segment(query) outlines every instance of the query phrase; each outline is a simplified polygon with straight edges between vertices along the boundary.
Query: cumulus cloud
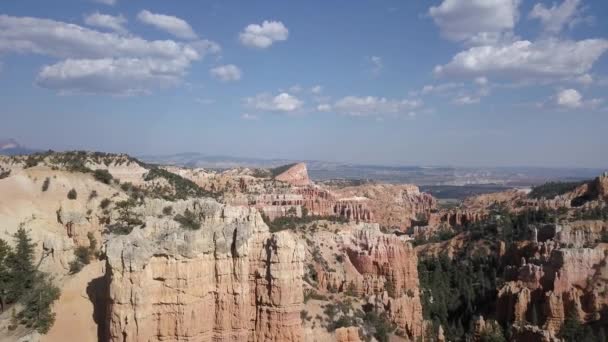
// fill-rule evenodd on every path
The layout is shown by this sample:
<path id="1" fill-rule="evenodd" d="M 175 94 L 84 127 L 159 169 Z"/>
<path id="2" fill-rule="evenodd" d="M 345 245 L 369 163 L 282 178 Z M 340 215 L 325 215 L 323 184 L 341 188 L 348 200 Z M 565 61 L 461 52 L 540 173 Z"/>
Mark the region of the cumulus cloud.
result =
<path id="1" fill-rule="evenodd" d="M 311 92 L 318 95 L 319 94 L 323 91 L 323 87 L 320 85 L 316 85 L 311 88 Z"/>
<path id="2" fill-rule="evenodd" d="M 541 23 L 545 31 L 549 33 L 556 34 L 563 30 L 566 27 L 571 27 L 582 21 L 586 20 L 583 15 L 582 10 L 580 6 L 581 2 L 580 0 L 565 0 L 559 5 L 554 3 L 550 8 L 541 3 L 537 3 L 533 8 L 529 15 L 530 19 L 538 19 Z"/>
<path id="3" fill-rule="evenodd" d="M 193 40 L 198 38 L 191 26 L 184 20 L 174 16 L 153 13 L 147 10 L 141 10 L 137 16 L 138 20 L 142 22 L 153 26 L 159 29 L 167 32 L 179 38 Z"/>
<path id="4" fill-rule="evenodd" d="M 264 110 L 280 112 L 291 112 L 295 111 L 299 109 L 303 106 L 303 102 L 296 97 L 284 92 L 274 96 L 267 93 L 259 94 L 254 97 L 250 97 L 245 99 L 246 105 L 252 108 L 259 110 Z"/>
<path id="5" fill-rule="evenodd" d="M 179 83 L 186 66 L 189 62 L 185 60 L 175 60 L 171 61 L 158 59 L 124 58 L 106 58 L 102 59 L 70 59 L 51 65 L 43 67 L 36 80 L 36 84 L 42 87 L 58 90 L 62 93 L 101 93 L 127 95 L 135 95 L 149 92 L 151 85 L 161 88 L 171 86 Z"/>
<path id="6" fill-rule="evenodd" d="M 367 97 L 347 96 L 335 102 L 333 109 L 338 113 L 353 116 L 376 116 L 394 114 L 406 114 L 412 110 L 421 106 L 422 104 L 419 100 L 405 99 L 401 100 L 395 99 L 389 99 L 382 97 L 367 96 Z"/>
<path id="7" fill-rule="evenodd" d="M 554 39 L 549 39 L 537 42 L 532 42 L 525 40 L 503 45 L 497 45 L 477 46 L 461 52 L 454 56 L 448 64 L 435 67 L 435 74 L 442 76 L 453 76 L 476 77 L 483 75 L 489 75 L 514 79 L 572 77 L 587 73 L 602 54 L 608 50 L 608 40 L 600 39 L 589 39 L 578 41 L 565 41 Z"/>
<path id="8" fill-rule="evenodd" d="M 240 69 L 234 65 L 230 64 L 228 65 L 222 65 L 211 69 L 210 74 L 215 78 L 224 82 L 237 81 L 241 79 L 242 73 Z"/>
<path id="9" fill-rule="evenodd" d="M 287 40 L 289 31 L 281 21 L 264 21 L 261 25 L 255 24 L 250 24 L 239 34 L 239 38 L 242 44 L 249 47 L 260 48 L 266 48 L 271 46 L 274 42 Z"/>
<path id="10" fill-rule="evenodd" d="M 577 90 L 573 89 L 566 89 L 558 92 L 556 96 L 556 101 L 557 105 L 568 108 L 578 108 L 582 106 L 582 96 Z"/>
<path id="11" fill-rule="evenodd" d="M 108 29 L 123 34 L 127 33 L 127 29 L 123 26 L 128 22 L 122 15 L 116 16 L 108 15 L 97 12 L 92 14 L 85 16 L 84 20 L 85 24 L 90 26 Z"/>
<path id="12" fill-rule="evenodd" d="M 192 63 L 203 58 L 204 54 L 216 51 L 220 48 L 214 42 L 202 41 L 191 44 L 179 43 L 171 40 L 157 41 L 150 41 L 137 37 L 97 31 L 72 24 L 46 19 L 0 15 L 0 53 L 31 53 L 60 58 L 66 60 L 43 67 L 36 81 L 40 86 L 64 92 L 72 92 L 126 94 L 142 93 L 155 88 L 169 86 L 178 83 Z"/>
<path id="13" fill-rule="evenodd" d="M 519 16 L 518 11 L 520 0 L 444 0 L 439 6 L 434 6 L 429 9 L 429 14 L 440 29 L 442 36 L 450 40 L 475 45 L 496 42 L 510 36 Z"/>
<path id="14" fill-rule="evenodd" d="M 585 100 L 582 94 L 578 90 L 569 88 L 571 89 L 563 89 L 558 91 L 554 97 L 553 97 L 556 105 L 564 109 L 589 109 L 593 110 L 598 109 L 599 106 L 603 104 L 604 100 L 602 99 L 596 98 Z"/>

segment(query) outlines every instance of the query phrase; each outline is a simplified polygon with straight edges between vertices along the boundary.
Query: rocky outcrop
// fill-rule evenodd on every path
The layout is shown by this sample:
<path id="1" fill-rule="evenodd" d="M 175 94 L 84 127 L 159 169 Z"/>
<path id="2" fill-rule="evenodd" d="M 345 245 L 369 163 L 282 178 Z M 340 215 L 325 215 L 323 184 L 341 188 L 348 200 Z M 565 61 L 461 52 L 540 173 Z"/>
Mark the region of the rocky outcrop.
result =
<path id="1" fill-rule="evenodd" d="M 399 185 L 387 184 L 364 184 L 366 185 L 346 187 L 332 190 L 340 198 L 365 198 L 369 200 L 365 204 L 373 214 L 373 221 L 378 223 L 384 227 L 396 228 L 403 231 L 411 227 L 413 221 L 421 219 L 428 219 L 432 211 L 436 209 L 437 202 L 431 195 L 421 192 L 417 186 L 408 184 Z"/>
<path id="2" fill-rule="evenodd" d="M 582 322 L 597 319 L 597 314 L 607 305 L 608 299 L 601 295 L 608 287 L 608 247 L 603 243 L 593 248 L 570 248 L 556 249 L 550 246 L 550 257 L 544 257 L 540 247 L 546 245 L 552 246 L 552 241 L 546 243 L 534 244 L 539 247 L 538 252 L 532 248 L 525 247 L 530 258 L 536 260 L 537 264 L 526 263 L 524 257 L 522 264 L 518 269 L 513 280 L 509 281 L 499 290 L 497 304 L 497 313 L 500 321 L 521 324 L 528 322 L 535 316 L 545 332 L 550 336 L 556 336 L 569 312 L 575 312 Z M 507 274 L 514 274 L 507 270 Z"/>
<path id="3" fill-rule="evenodd" d="M 355 274 L 347 274 L 347 281 L 353 281 L 357 292 L 369 295 L 378 295 L 375 301 L 382 302 L 382 308 L 386 310 L 392 321 L 411 337 L 421 336 L 423 332 L 422 308 L 419 293 L 419 281 L 417 269 L 418 260 L 415 251 L 410 244 L 401 240 L 397 236 L 381 234 L 377 229 L 362 229 L 354 231 L 345 243 L 349 262 L 354 266 Z"/>
<path id="4" fill-rule="evenodd" d="M 275 176 L 275 179 L 295 186 L 305 186 L 311 184 L 311 182 L 308 176 L 306 164 L 302 163 L 298 163 L 290 167 L 286 170 L 279 174 Z"/>
<path id="5" fill-rule="evenodd" d="M 454 227 L 457 226 L 464 226 L 481 221 L 488 216 L 488 212 L 484 210 L 476 210 L 456 209 L 451 211 L 442 212 L 439 216 L 439 221 L 447 224 Z"/>
<path id="6" fill-rule="evenodd" d="M 130 235 L 115 238 L 108 243 L 107 250 L 109 277 L 108 337 L 110 341 L 301 341 L 303 336 L 299 316 L 303 300 L 302 296 L 303 249 L 289 232 L 270 234 L 256 209 L 224 206 L 210 200 L 177 202 L 172 206 L 176 212 L 182 212 L 187 208 L 195 213 L 202 223 L 199 230 L 186 230 L 173 221 L 147 216 L 146 229 L 135 229 Z M 149 203 L 145 209 L 162 208 L 162 204 Z"/>
<path id="7" fill-rule="evenodd" d="M 579 248 L 589 246 L 594 244 L 601 240 L 603 234 L 608 231 L 608 222 L 596 220 L 590 220 L 588 221 L 577 221 L 567 224 L 558 226 L 556 230 L 556 241 L 563 245 Z"/>
<path id="8" fill-rule="evenodd" d="M 336 342 L 360 342 L 361 340 L 359 336 L 359 328 L 357 327 L 342 327 L 335 330 L 336 338 Z"/>

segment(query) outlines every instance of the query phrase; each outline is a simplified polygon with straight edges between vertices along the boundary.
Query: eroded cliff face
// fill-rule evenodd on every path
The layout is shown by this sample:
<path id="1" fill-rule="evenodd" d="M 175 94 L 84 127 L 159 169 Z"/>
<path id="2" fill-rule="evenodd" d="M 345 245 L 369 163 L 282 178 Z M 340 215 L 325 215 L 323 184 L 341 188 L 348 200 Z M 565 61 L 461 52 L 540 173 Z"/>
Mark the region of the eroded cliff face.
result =
<path id="1" fill-rule="evenodd" d="M 211 200 L 192 200 L 173 203 L 174 212 L 182 212 L 187 208 L 201 220 L 200 229 L 194 230 L 185 229 L 172 220 L 147 216 L 146 228 L 134 230 L 130 235 L 118 237 L 109 242 L 107 248 L 109 291 L 108 323 L 107 336 L 110 341 L 299 341 L 303 337 L 299 315 L 302 305 L 302 281 L 304 250 L 289 232 L 271 234 L 256 209 L 221 205 Z M 160 205 L 146 205 L 149 211 Z"/>
<path id="2" fill-rule="evenodd" d="M 390 321 L 394 323 L 404 335 L 413 338 L 422 336 L 424 331 L 417 265 L 418 261 L 416 252 L 410 243 L 394 235 L 381 233 L 377 224 L 369 224 L 365 223 L 343 228 L 338 234 L 322 231 L 312 236 L 309 246 L 310 261 L 315 270 L 318 281 L 315 287 L 323 292 L 338 293 L 349 293 L 357 297 L 374 308 L 377 312 L 386 314 Z"/>
<path id="3" fill-rule="evenodd" d="M 538 264 L 526 263 L 523 257 L 521 265 L 511 278 L 498 292 L 497 312 L 499 320 L 522 325 L 530 321 L 534 315 L 549 336 L 556 336 L 561 328 L 568 313 L 573 311 L 582 322 L 596 319 L 602 307 L 608 304 L 608 300 L 602 293 L 608 290 L 608 245 L 600 244 L 592 248 L 568 248 L 551 250 L 548 258 L 530 248 L 525 253 Z M 542 250 L 540 243 L 537 250 Z"/>
<path id="4" fill-rule="evenodd" d="M 333 190 L 340 198 L 357 198 L 359 197 L 368 199 L 367 205 L 373 214 L 373 218 L 372 222 L 376 222 L 384 227 L 397 228 L 403 231 L 412 226 L 412 221 L 422 218 L 429 218 L 432 210 L 436 209 L 437 203 L 435 199 L 431 195 L 421 192 L 417 186 L 408 184 L 401 185 L 385 184 L 364 184 L 366 185 L 347 187 Z"/>

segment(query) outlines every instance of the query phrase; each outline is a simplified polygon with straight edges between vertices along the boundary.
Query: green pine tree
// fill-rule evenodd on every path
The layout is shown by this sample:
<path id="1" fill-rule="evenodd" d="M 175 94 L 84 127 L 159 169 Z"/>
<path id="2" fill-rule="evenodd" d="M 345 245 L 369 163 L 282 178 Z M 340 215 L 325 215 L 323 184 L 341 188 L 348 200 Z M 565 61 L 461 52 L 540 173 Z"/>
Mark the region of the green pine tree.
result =
<path id="1" fill-rule="evenodd" d="M 0 239 L 0 312 L 4 312 L 5 304 L 11 277 L 10 270 L 7 264 L 7 261 L 12 253 L 12 250 L 6 241 Z"/>
<path id="2" fill-rule="evenodd" d="M 10 254 L 7 259 L 7 263 L 11 276 L 7 291 L 7 301 L 10 303 L 17 301 L 22 295 L 32 289 L 36 271 L 33 261 L 34 257 L 34 249 L 35 245 L 23 227 L 21 227 L 14 235 L 16 241 L 16 245 L 13 253 Z"/>

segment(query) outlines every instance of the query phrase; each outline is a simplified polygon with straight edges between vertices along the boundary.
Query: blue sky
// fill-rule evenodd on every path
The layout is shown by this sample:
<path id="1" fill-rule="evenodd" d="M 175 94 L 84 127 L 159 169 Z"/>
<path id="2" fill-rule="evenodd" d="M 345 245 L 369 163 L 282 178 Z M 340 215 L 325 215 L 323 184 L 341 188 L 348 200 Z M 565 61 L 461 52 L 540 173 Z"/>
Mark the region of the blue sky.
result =
<path id="1" fill-rule="evenodd" d="M 346 1 L 224 1 L 24 0 L 0 3 L 0 137 L 13 138 L 32 147 L 57 149 L 85 149 L 146 154 L 188 152 L 269 158 L 310 159 L 351 162 L 407 165 L 608 167 L 605 156 L 608 149 L 608 23 L 603 19 L 608 13 L 608 2 L 601 0 L 530 1 L 526 0 Z"/>

